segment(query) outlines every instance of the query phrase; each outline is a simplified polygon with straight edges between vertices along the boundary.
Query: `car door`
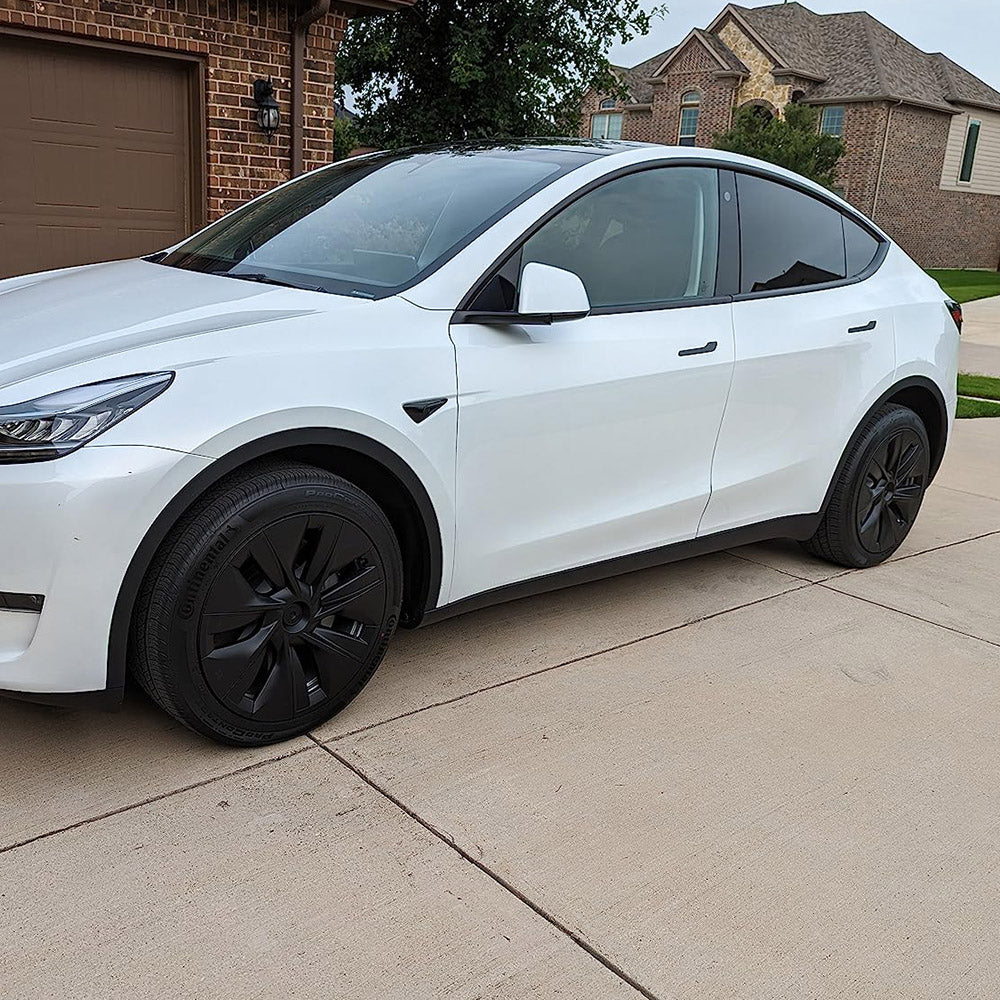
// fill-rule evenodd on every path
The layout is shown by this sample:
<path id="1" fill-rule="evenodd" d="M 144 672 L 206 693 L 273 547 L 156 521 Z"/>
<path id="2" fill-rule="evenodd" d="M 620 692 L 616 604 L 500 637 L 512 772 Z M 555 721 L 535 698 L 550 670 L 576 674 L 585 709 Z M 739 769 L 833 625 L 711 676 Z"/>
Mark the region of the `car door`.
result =
<path id="1" fill-rule="evenodd" d="M 733 310 L 737 354 L 732 387 L 715 454 L 712 495 L 698 533 L 705 535 L 748 524 L 819 511 L 839 461 L 868 400 L 890 384 L 895 368 L 895 335 L 892 310 L 880 281 L 868 278 L 884 258 L 885 242 L 878 234 L 828 201 L 771 178 L 741 172 L 737 177 L 741 237 L 741 281 Z"/>
<path id="2" fill-rule="evenodd" d="M 707 167 L 659 167 L 635 171 L 601 183 L 558 211 L 505 260 L 485 289 L 506 286 L 506 309 L 516 304 L 518 276 L 528 263 L 539 262 L 571 271 L 584 281 L 593 309 L 588 317 L 541 326 L 456 320 L 452 327 L 459 381 L 456 562 L 451 600 L 576 567 L 694 537 L 711 490 L 711 458 L 727 398 L 734 356 L 730 301 L 716 297 L 720 206 L 718 171 Z"/>

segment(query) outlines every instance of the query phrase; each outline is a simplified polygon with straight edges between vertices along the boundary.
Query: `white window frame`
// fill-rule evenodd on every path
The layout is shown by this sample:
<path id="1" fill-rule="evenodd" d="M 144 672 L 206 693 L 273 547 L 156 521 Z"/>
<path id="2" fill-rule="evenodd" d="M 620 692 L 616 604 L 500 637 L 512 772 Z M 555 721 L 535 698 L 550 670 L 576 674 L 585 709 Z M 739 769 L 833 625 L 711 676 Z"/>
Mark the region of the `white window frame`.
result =
<path id="1" fill-rule="evenodd" d="M 695 90 L 682 93 L 679 119 L 678 140 L 678 145 L 694 146 L 696 142 L 698 127 L 700 123 L 701 93 Z M 693 131 L 685 131 L 685 112 L 694 112 L 694 120 Z M 691 141 L 685 143 L 686 139 Z"/>
<path id="2" fill-rule="evenodd" d="M 609 112 L 603 111 L 592 116 L 591 123 L 591 138 L 600 139 L 621 139 L 623 122 L 624 115 L 620 112 Z M 615 120 L 616 127 L 612 128 L 612 120 Z"/>
<path id="3" fill-rule="evenodd" d="M 829 135 L 839 138 L 843 138 L 844 127 L 846 119 L 846 107 L 841 105 L 828 105 L 823 107 L 820 122 L 820 134 Z M 828 128 L 826 124 L 827 114 L 834 111 L 840 111 L 839 127 L 839 131 L 833 131 Z"/>

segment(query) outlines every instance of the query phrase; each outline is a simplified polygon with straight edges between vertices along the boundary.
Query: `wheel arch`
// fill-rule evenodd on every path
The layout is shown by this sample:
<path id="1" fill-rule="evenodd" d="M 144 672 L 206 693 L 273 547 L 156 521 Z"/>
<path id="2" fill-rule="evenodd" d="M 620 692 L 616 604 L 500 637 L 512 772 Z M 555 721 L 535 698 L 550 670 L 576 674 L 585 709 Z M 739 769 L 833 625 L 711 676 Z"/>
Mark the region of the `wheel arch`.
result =
<path id="1" fill-rule="evenodd" d="M 914 411 L 924 424 L 931 447 L 930 482 L 934 479 L 943 459 L 947 443 L 948 423 L 947 406 L 942 391 L 934 381 L 925 376 L 910 376 L 896 383 L 882 394 L 869 408 L 857 425 L 838 462 L 824 500 L 822 512 L 826 511 L 841 472 L 864 428 L 874 413 L 884 405 L 892 403 L 904 406 Z"/>
<path id="2" fill-rule="evenodd" d="M 369 494 L 384 511 L 397 534 L 404 560 L 404 597 L 401 624 L 409 628 L 419 625 L 426 610 L 433 605 L 441 585 L 443 566 L 442 543 L 438 517 L 425 487 L 410 466 L 387 446 L 358 433 L 334 429 L 314 428 L 275 433 L 242 446 L 212 463 L 182 489 L 153 522 L 133 556 L 121 584 L 112 617 L 108 652 L 107 689 L 123 688 L 127 670 L 128 644 L 134 610 L 142 582 L 159 548 L 186 511 L 213 486 L 232 473 L 261 459 L 284 459 L 309 463 L 342 476 Z"/>

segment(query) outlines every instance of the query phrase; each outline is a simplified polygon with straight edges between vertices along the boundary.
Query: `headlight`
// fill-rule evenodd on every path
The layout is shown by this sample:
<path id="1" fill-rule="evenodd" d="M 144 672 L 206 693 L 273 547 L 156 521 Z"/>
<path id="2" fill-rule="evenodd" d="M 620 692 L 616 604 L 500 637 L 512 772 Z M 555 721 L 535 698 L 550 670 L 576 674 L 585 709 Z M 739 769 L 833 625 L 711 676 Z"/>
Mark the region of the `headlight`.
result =
<path id="1" fill-rule="evenodd" d="M 155 374 L 135 375 L 86 385 L 52 394 L 24 403 L 0 408 L 0 463 L 33 462 L 57 458 L 76 450 L 133 413 L 164 391 L 174 379 L 173 371 Z"/>

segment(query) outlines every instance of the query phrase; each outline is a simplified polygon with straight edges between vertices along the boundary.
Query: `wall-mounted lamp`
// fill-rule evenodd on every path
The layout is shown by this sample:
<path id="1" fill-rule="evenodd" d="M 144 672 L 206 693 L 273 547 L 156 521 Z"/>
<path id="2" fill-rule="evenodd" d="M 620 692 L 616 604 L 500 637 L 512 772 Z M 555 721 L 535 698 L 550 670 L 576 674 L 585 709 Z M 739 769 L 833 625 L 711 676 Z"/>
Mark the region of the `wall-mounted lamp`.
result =
<path id="1" fill-rule="evenodd" d="M 270 76 L 266 79 L 258 79 L 253 82 L 253 99 L 257 106 L 256 119 L 259 128 L 266 134 L 269 143 L 280 126 L 281 117 L 279 105 L 274 97 L 274 86 Z"/>

